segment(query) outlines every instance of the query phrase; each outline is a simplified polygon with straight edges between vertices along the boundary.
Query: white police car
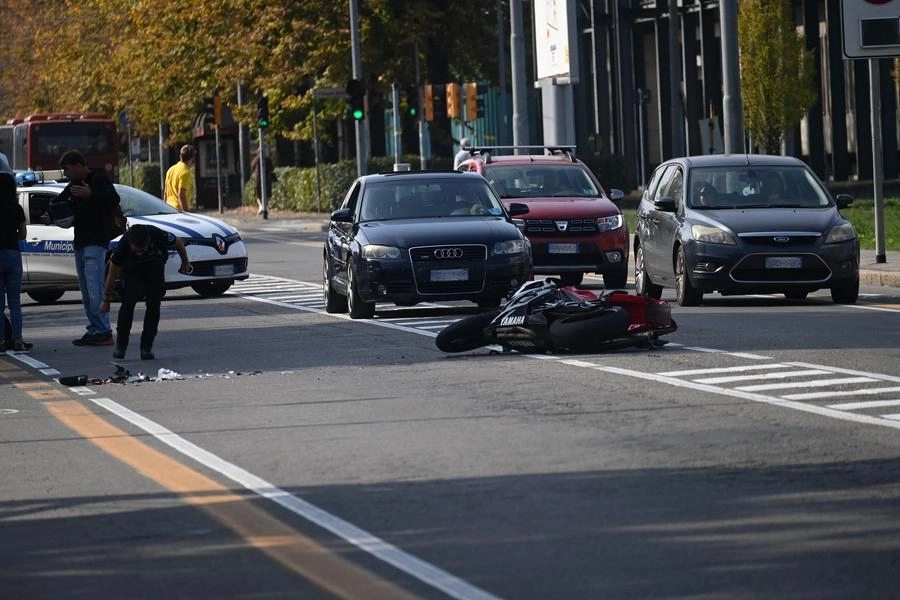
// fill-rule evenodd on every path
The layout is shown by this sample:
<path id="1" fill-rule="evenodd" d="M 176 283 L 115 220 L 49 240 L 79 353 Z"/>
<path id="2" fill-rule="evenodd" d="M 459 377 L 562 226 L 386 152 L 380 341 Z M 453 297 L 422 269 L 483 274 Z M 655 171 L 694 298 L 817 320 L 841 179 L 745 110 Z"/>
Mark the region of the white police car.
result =
<path id="1" fill-rule="evenodd" d="M 169 260 L 165 266 L 166 289 L 189 287 L 202 296 L 211 297 L 224 294 L 235 281 L 249 277 L 247 249 L 237 229 L 217 219 L 189 212 L 180 212 L 153 195 L 129 186 L 115 184 L 128 225 L 148 223 L 183 239 L 193 270 L 187 275 L 179 273 L 180 260 Z M 42 175 L 17 173 L 18 195 L 27 220 L 27 238 L 20 242 L 23 261 L 23 291 L 37 302 L 50 303 L 59 299 L 65 291 L 79 290 L 74 257 L 74 229 L 44 224 L 41 217 L 48 212 L 49 203 L 65 188 L 65 183 L 42 181 Z M 117 237 L 109 243 L 111 250 L 118 243 Z"/>

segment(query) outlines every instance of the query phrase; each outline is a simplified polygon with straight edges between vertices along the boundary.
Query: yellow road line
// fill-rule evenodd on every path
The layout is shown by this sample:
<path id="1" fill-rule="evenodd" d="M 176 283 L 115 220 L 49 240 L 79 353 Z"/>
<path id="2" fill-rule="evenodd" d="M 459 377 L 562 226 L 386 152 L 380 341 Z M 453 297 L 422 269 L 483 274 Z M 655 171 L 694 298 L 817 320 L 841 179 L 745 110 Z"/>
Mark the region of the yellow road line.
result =
<path id="1" fill-rule="evenodd" d="M 0 359 L 0 374 L 32 398 L 43 401 L 46 409 L 60 421 L 101 449 L 165 488 L 182 496 L 186 502 L 199 508 L 246 540 L 248 544 L 258 549 L 282 565 L 339 598 L 392 599 L 412 599 L 414 595 L 336 555 L 312 539 L 294 530 L 288 525 L 217 482 L 156 450 L 100 417 L 79 401 L 70 399 L 58 400 L 60 396 L 68 399 L 67 393 L 46 382 L 17 380 L 20 375 L 30 377 L 29 372 L 6 367 Z"/>

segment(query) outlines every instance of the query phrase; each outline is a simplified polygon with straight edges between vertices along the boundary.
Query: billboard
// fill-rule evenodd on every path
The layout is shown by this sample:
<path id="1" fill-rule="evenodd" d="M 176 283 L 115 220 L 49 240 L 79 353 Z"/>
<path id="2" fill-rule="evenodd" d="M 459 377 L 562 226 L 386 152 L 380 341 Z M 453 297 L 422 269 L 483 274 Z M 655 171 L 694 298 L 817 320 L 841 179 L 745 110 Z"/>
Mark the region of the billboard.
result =
<path id="1" fill-rule="evenodd" d="M 535 51 L 536 55 L 536 75 L 538 80 L 553 78 L 557 84 L 578 83 L 577 47 L 573 33 L 577 31 L 575 15 L 575 0 L 534 0 Z"/>

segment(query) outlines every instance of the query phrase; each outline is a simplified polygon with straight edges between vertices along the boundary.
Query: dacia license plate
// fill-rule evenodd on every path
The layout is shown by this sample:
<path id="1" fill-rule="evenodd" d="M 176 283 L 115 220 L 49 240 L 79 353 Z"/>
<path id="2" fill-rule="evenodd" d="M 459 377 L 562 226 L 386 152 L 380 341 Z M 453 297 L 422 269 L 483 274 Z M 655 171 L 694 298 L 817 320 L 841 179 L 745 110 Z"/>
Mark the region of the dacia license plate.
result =
<path id="1" fill-rule="evenodd" d="M 435 269 L 430 271 L 430 282 L 443 282 L 466 281 L 469 279 L 469 268 L 461 268 L 459 269 Z"/>
<path id="2" fill-rule="evenodd" d="M 578 243 L 552 243 L 548 245 L 548 252 L 551 254 L 576 254 L 578 251 Z"/>
<path id="3" fill-rule="evenodd" d="M 230 264 L 226 264 L 222 265 L 213 265 L 213 276 L 228 276 L 234 274 L 234 265 Z"/>
<path id="4" fill-rule="evenodd" d="M 765 264 L 766 269 L 797 269 L 802 268 L 802 257 L 766 257 Z"/>

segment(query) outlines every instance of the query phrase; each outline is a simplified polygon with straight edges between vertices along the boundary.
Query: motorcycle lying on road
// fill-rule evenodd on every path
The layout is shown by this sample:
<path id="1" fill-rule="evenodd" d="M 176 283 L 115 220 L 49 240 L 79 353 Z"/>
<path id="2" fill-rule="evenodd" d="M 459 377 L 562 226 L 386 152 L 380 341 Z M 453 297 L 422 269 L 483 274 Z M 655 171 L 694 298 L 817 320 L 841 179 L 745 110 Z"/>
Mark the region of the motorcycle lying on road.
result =
<path id="1" fill-rule="evenodd" d="M 555 351 L 599 351 L 631 347 L 656 348 L 667 343 L 659 337 L 677 331 L 677 325 L 672 319 L 668 302 L 618 291 L 612 291 L 599 296 L 590 291 L 562 285 L 559 279 L 548 278 L 542 281 L 532 281 L 521 286 L 502 309 L 469 316 L 451 324 L 439 332 L 435 341 L 439 350 L 450 353 L 469 351 L 487 345 L 500 345 L 503 349 L 529 353 Z"/>

